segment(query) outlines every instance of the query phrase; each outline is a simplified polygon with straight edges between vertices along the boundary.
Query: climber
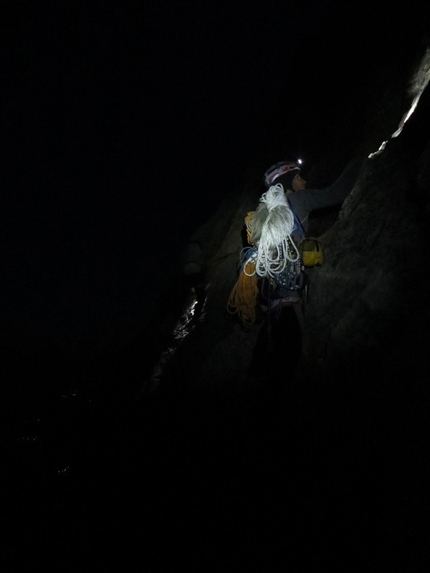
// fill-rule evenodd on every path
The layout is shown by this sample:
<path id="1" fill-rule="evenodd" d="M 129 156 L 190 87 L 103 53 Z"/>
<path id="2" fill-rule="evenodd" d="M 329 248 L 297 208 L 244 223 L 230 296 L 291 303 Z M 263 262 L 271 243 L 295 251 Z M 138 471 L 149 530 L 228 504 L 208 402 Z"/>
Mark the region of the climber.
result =
<path id="1" fill-rule="evenodd" d="M 302 293 L 307 289 L 307 279 L 300 246 L 306 238 L 309 227 L 309 215 L 313 210 L 342 203 L 352 189 L 362 166 L 364 158 L 358 158 L 351 161 L 337 180 L 330 186 L 320 190 L 306 189 L 306 180 L 302 177 L 300 165 L 296 162 L 284 161 L 273 165 L 264 173 L 264 182 L 267 190 L 262 196 L 256 211 L 249 213 L 245 220 L 248 234 L 248 241 L 254 249 L 253 256 L 257 286 L 254 290 L 257 294 L 259 306 L 265 314 L 266 319 L 260 330 L 250 368 L 253 376 L 260 378 L 268 376 L 268 365 L 278 364 L 276 357 L 296 345 L 295 358 L 299 356 L 304 322 Z M 251 256 L 246 263 L 249 275 Z"/>
<path id="2" fill-rule="evenodd" d="M 264 182 L 267 189 L 277 186 L 283 190 L 287 199 L 287 203 L 293 214 L 295 223 L 291 235 L 294 244 L 299 244 L 307 235 L 309 227 L 309 214 L 314 210 L 342 203 L 353 187 L 363 162 L 363 158 L 356 158 L 348 164 L 338 179 L 330 186 L 320 190 L 312 189 L 306 189 L 306 180 L 302 177 L 300 165 L 296 162 L 286 161 L 278 163 L 270 167 L 264 174 Z M 270 287 L 264 277 L 260 286 L 260 293 L 268 299 L 270 307 L 300 302 L 300 293 L 306 282 L 306 276 L 302 275 L 298 277 L 295 284 L 285 285 L 293 288 L 282 288 L 284 281 L 281 273 L 269 280 Z M 270 221 L 269 217 L 268 203 L 260 200 L 258 208 L 252 215 L 250 238 L 251 244 L 257 244 L 261 239 L 261 232 L 265 223 Z M 300 305 L 296 305 L 299 321 L 303 327 L 303 318 L 300 311 Z"/>

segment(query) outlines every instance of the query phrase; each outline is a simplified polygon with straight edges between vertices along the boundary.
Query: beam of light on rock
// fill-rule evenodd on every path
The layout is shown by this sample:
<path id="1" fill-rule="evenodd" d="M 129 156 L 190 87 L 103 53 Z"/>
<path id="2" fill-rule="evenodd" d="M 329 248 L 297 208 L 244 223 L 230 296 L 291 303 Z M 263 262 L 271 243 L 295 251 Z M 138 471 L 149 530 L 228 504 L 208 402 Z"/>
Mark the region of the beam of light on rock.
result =
<path id="1" fill-rule="evenodd" d="M 391 139 L 396 138 L 400 135 L 405 124 L 411 116 L 417 107 L 421 96 L 426 88 L 430 80 L 430 48 L 427 49 L 417 69 L 412 78 L 409 93 L 413 98 L 410 109 L 404 114 L 401 120 L 396 131 L 391 135 Z M 380 146 L 376 152 L 369 154 L 368 158 L 371 158 L 381 153 L 385 148 L 389 140 L 387 140 L 382 142 Z"/>
<path id="2" fill-rule="evenodd" d="M 196 293 L 192 291 L 189 296 L 185 305 L 181 316 L 173 328 L 172 335 L 173 339 L 171 344 L 167 349 L 163 351 L 157 363 L 152 371 L 148 381 L 145 385 L 149 385 L 150 389 L 154 389 L 159 383 L 162 377 L 168 363 L 172 358 L 182 341 L 194 330 L 196 323 L 204 320 L 204 311 L 206 300 L 206 296 L 198 313 L 197 311 L 199 303 L 199 299 Z"/>

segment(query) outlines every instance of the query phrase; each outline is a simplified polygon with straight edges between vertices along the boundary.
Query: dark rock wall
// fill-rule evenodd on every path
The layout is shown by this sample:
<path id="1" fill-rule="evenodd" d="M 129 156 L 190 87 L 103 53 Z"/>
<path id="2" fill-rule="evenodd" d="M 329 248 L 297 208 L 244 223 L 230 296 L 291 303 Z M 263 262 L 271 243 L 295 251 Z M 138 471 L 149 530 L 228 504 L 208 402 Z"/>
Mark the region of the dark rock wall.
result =
<path id="1" fill-rule="evenodd" d="M 426 306 L 428 256 L 425 248 L 429 198 L 429 92 L 425 91 L 414 113 L 397 139 L 390 139 L 413 100 L 411 85 L 421 80 L 413 76 L 425 53 L 425 45 L 411 50 L 408 61 L 396 71 L 395 66 L 387 65 L 378 78 L 374 99 L 366 110 L 358 109 L 361 100 L 356 93 L 350 103 L 348 114 L 354 115 L 354 104 L 357 110 L 356 124 L 348 117 L 346 133 L 340 116 L 321 142 L 320 182 L 324 184 L 335 177 L 349 154 L 375 152 L 383 140 L 389 140 L 383 153 L 366 160 L 356 186 L 341 208 L 328 210 L 313 217 L 311 231 L 320 237 L 324 246 L 325 262 L 321 268 L 309 270 L 310 285 L 302 354 L 296 376 L 298 381 L 305 379 L 318 385 L 322 379 L 342 384 L 389 377 L 407 376 L 412 372 L 424 373 L 423 348 L 429 316 Z M 238 261 L 243 242 L 243 219 L 247 212 L 255 208 L 261 189 L 261 176 L 267 166 L 265 157 L 253 163 L 219 209 L 190 239 L 190 244 L 199 246 L 199 255 L 205 277 L 205 314 L 194 330 L 182 343 L 166 370 L 165 379 L 177 387 L 180 380 L 194 388 L 237 389 L 244 383 L 260 325 L 248 330 L 226 311 L 227 300 L 238 275 Z M 311 175 L 318 182 L 317 165 Z M 365 84 L 366 102 L 370 88 Z M 285 141 L 290 137 L 285 128 Z M 336 129 L 340 137 L 336 143 Z"/>
<path id="2" fill-rule="evenodd" d="M 306 330 L 300 373 L 317 377 L 324 372 L 329 378 L 338 377 L 355 381 L 382 377 L 407 380 L 411 374 L 427 374 L 423 356 L 423 342 L 427 337 L 429 314 L 426 303 L 428 288 L 426 277 L 429 260 L 424 244 L 428 226 L 427 214 L 429 195 L 428 162 L 430 97 L 425 91 L 416 109 L 398 138 L 389 140 L 385 150 L 379 155 L 367 160 L 354 190 L 344 203 L 336 223 L 323 237 L 325 248 L 325 265 L 312 273 L 312 292 L 306 314 Z"/>

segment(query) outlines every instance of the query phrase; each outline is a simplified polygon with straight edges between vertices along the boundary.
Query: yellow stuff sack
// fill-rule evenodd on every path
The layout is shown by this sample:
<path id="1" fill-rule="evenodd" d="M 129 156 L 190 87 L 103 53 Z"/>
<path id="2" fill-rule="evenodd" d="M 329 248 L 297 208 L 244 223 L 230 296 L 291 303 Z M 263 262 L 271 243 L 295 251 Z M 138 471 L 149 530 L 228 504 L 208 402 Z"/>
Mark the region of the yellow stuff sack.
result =
<path id="1" fill-rule="evenodd" d="M 311 267 L 318 266 L 322 265 L 323 261 L 323 253 L 321 243 L 315 238 L 310 237 L 302 240 L 299 246 L 300 256 L 301 254 L 302 264 L 306 267 Z"/>

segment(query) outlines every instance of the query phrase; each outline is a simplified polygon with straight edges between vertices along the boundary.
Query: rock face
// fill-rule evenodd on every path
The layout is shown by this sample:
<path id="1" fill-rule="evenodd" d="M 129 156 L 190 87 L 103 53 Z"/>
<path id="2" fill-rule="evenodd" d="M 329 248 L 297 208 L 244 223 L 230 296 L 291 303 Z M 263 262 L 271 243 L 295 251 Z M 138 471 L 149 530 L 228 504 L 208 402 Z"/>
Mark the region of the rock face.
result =
<path id="1" fill-rule="evenodd" d="M 327 181 L 338 173 L 349 154 L 374 152 L 386 141 L 384 150 L 366 160 L 354 189 L 341 207 L 314 214 L 311 224 L 311 234 L 318 235 L 324 247 L 325 261 L 323 267 L 308 270 L 310 282 L 301 355 L 295 377 L 300 386 L 321 385 L 369 384 L 373 379 L 396 380 L 420 377 L 425 373 L 425 339 L 430 316 L 426 305 L 428 257 L 425 245 L 428 222 L 430 175 L 430 150 L 429 141 L 430 93 L 424 90 L 414 113 L 403 123 L 415 96 L 429 78 L 429 52 L 422 46 L 411 53 L 402 75 L 387 67 L 383 92 L 368 111 L 368 123 L 357 126 L 354 133 L 349 124 L 346 134 L 338 123 L 326 139 L 335 142 L 322 151 L 320 180 Z M 267 166 L 263 158 L 255 162 L 216 213 L 190 239 L 190 249 L 184 255 L 183 266 L 177 269 L 171 284 L 184 284 L 183 295 L 194 280 L 204 310 L 199 317 L 194 317 L 192 332 L 183 339 L 165 368 L 164 380 L 198 389 L 239 389 L 246 381 L 246 374 L 261 324 L 246 330 L 237 318 L 227 313 L 226 307 L 230 292 L 238 276 L 238 264 L 240 252 L 245 243 L 243 238 L 244 216 L 256 207 L 261 191 L 262 174 Z M 152 323 L 151 328 L 167 333 L 174 323 L 171 315 L 156 314 L 158 326 Z M 403 129 L 397 138 L 390 138 L 400 125 Z M 288 347 L 280 362 L 288 361 Z M 337 128 L 340 139 L 334 139 Z M 168 347 L 168 335 L 163 340 Z"/>
<path id="2" fill-rule="evenodd" d="M 425 45 L 405 51 L 405 41 L 387 62 L 379 60 L 372 81 L 353 86 L 339 110 L 338 99 L 319 96 L 317 74 L 310 79 L 318 109 L 278 105 L 266 154 L 255 160 L 219 208 L 196 232 L 158 302 L 145 337 L 100 380 L 101 396 L 94 407 L 78 396 L 63 396 L 50 424 L 42 414 L 16 445 L 21 447 L 7 467 L 16 465 L 11 528 L 16 532 L 12 571 L 21 555 L 26 557 L 22 570 L 53 569 L 55 563 L 77 571 L 89 558 L 103 571 L 117 562 L 117 570 L 166 571 L 170 570 L 255 572 L 292 570 L 315 571 L 328 564 L 330 570 L 420 571 L 428 556 L 427 509 L 422 502 L 428 491 L 428 370 L 428 218 L 430 214 L 430 87 L 423 92 L 413 115 L 404 123 L 407 111 L 428 78 L 430 65 Z M 317 187 L 330 183 L 353 155 L 374 152 L 386 140 L 385 150 L 366 160 L 355 186 L 343 205 L 314 215 L 309 232 L 322 240 L 325 259 L 322 267 L 309 270 L 309 290 L 301 348 L 294 347 L 289 326 L 277 334 L 282 351 L 274 358 L 276 386 L 265 380 L 250 381 L 249 369 L 263 321 L 247 329 L 227 309 L 227 300 L 237 279 L 245 215 L 258 203 L 264 170 L 297 146 L 312 150 L 308 184 Z M 144 392 L 139 401 L 126 382 L 142 383 Z M 121 398 L 118 389 L 122 385 L 134 395 Z M 397 138 L 390 137 L 403 122 L 403 130 Z"/>
<path id="3" fill-rule="evenodd" d="M 222 523 L 220 531 L 230 531 L 235 545 L 231 559 L 238 559 L 236 570 L 261 570 L 285 562 L 287 545 L 289 563 L 343 562 L 347 569 L 353 561 L 407 568 L 422 558 L 427 544 L 422 532 L 424 513 L 422 502 L 428 482 L 425 466 L 429 400 L 427 354 L 429 324 L 427 231 L 430 212 L 430 87 L 423 91 L 414 114 L 403 122 L 418 90 L 429 78 L 430 53 L 425 47 L 413 52 L 402 72 L 389 66 L 381 70 L 380 89 L 375 89 L 375 100 L 365 113 L 350 101 L 350 112 L 357 124 L 348 116 L 346 132 L 338 122 L 320 143 L 321 159 L 308 179 L 323 186 L 336 177 L 351 155 L 384 149 L 366 160 L 354 188 L 341 206 L 313 216 L 309 233 L 320 238 L 324 251 L 324 265 L 308 270 L 309 288 L 301 350 L 293 346 L 288 326 L 277 334 L 280 349 L 270 379 L 253 381 L 250 367 L 262 321 L 247 330 L 226 308 L 230 292 L 237 279 L 239 254 L 242 248 L 244 216 L 257 205 L 264 168 L 278 160 L 280 147 L 254 163 L 220 208 L 190 239 L 190 247 L 156 310 L 146 344 L 149 354 L 166 357 L 146 379 L 145 388 L 153 398 L 142 401 L 148 411 L 165 420 L 166 403 L 173 404 L 175 431 L 171 438 L 179 451 L 190 449 L 189 457 L 209 467 L 199 491 L 215 481 L 218 492 L 220 459 L 225 455 L 225 505 L 208 510 L 201 522 Z M 208 538 L 204 527 L 197 533 L 202 555 L 207 555 Z M 201 437 L 200 449 L 195 447 L 196 433 Z M 398 137 L 392 138 L 399 126 L 404 126 Z M 180 433 L 184 424 L 190 434 Z"/>
<path id="4" fill-rule="evenodd" d="M 350 117 L 324 132 L 320 159 L 309 177 L 312 186 L 329 184 L 355 153 L 382 151 L 365 160 L 356 184 L 342 206 L 313 215 L 309 233 L 319 237 L 324 249 L 324 265 L 308 270 L 309 288 L 301 347 L 299 351 L 288 325 L 277 334 L 279 351 L 266 379 L 253 380 L 250 366 L 263 324 L 261 320 L 248 330 L 226 308 L 230 292 L 237 279 L 239 254 L 243 246 L 244 216 L 257 205 L 264 170 L 279 159 L 281 145 L 253 164 L 221 207 L 190 239 L 190 247 L 156 310 L 146 344 L 149 353 L 166 357 L 146 380 L 144 410 L 165 421 L 167 410 L 176 422 L 169 442 L 200 466 L 209 468 L 197 492 L 216 482 L 215 490 L 227 492 L 217 506 L 198 514 L 203 524 L 221 523 L 220 532 L 229 531 L 235 541 L 229 559 L 237 559 L 236 570 L 276 569 L 286 558 L 293 563 L 342 562 L 347 569 L 353 562 L 406 568 L 422 559 L 427 544 L 422 532 L 424 513 L 422 501 L 429 481 L 425 467 L 429 404 L 427 347 L 430 312 L 427 304 L 429 256 L 426 246 L 430 200 L 430 87 L 423 91 L 414 113 L 403 123 L 418 91 L 429 78 L 430 52 L 424 47 L 412 52 L 402 71 L 385 66 L 373 104 L 364 112 L 350 100 Z M 192 523 L 187 529 L 199 538 L 201 556 L 209 554 L 206 524 L 196 533 Z M 224 467 L 224 490 L 220 484 L 218 468 Z M 402 126 L 399 137 L 390 137 Z M 220 550 L 221 561 L 228 552 Z"/>

